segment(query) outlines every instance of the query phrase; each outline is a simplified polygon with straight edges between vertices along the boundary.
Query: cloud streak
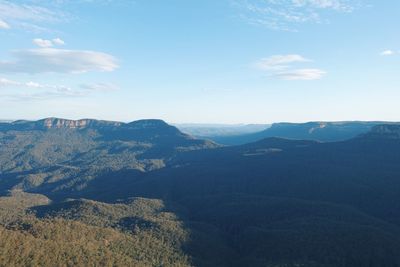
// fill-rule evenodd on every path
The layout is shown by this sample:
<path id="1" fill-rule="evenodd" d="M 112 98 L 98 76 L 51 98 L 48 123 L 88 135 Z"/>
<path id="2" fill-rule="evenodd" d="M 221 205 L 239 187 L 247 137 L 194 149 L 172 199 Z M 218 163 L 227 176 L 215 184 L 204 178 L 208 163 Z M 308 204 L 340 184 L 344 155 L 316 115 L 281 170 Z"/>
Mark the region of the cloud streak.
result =
<path id="1" fill-rule="evenodd" d="M 380 55 L 385 56 L 390 56 L 395 54 L 395 52 L 391 50 L 384 50 L 386 51 L 382 51 L 380 54 Z"/>
<path id="2" fill-rule="evenodd" d="M 264 58 L 260 60 L 256 64 L 256 65 L 259 69 L 268 70 L 280 70 L 285 69 L 289 67 L 288 64 L 296 63 L 301 62 L 308 62 L 312 60 L 307 59 L 300 55 L 295 54 L 291 54 L 289 55 L 276 55 L 266 58 Z"/>
<path id="3" fill-rule="evenodd" d="M 48 40 L 41 39 L 39 38 L 35 38 L 37 39 L 33 39 L 33 43 L 40 47 L 45 48 L 50 47 L 54 46 L 53 45 L 52 41 Z"/>
<path id="4" fill-rule="evenodd" d="M 240 17 L 250 24 L 266 27 L 273 30 L 292 31 L 297 31 L 297 26 L 300 24 L 313 23 L 322 23 L 328 21 L 323 17 L 327 12 L 344 13 L 349 13 L 356 9 L 359 5 L 357 0 L 288 0 L 284 1 L 274 0 L 234 0 L 233 3 L 240 11 Z"/>
<path id="5" fill-rule="evenodd" d="M 0 28 L 5 29 L 13 28 L 17 28 L 25 30 L 36 31 L 40 31 L 47 30 L 45 26 L 41 26 L 36 24 L 55 23 L 63 21 L 68 21 L 70 18 L 70 16 L 58 9 L 50 8 L 43 6 L 38 5 L 32 1 L 32 4 L 22 4 L 4 0 L 0 0 Z"/>
<path id="6" fill-rule="evenodd" d="M 62 39 L 58 38 L 56 38 L 52 40 L 48 40 L 39 38 L 34 38 L 32 42 L 38 46 L 42 48 L 46 48 L 53 47 L 55 45 L 64 45 L 65 43 Z"/>
<path id="7" fill-rule="evenodd" d="M 105 72 L 109 72 L 113 71 L 119 67 L 116 58 L 108 54 L 100 52 L 83 50 L 71 50 L 51 48 L 40 48 L 38 49 L 21 50 L 13 51 L 12 54 L 15 59 L 14 61 L 0 61 L 0 73 L 26 73 L 30 74 L 45 73 L 82 73 L 94 71 Z"/>
<path id="8" fill-rule="evenodd" d="M 16 100 L 36 100 L 52 98 L 57 97 L 73 97 L 84 96 L 88 94 L 84 91 L 74 90 L 68 86 L 60 85 L 55 85 L 43 84 L 36 82 L 31 81 L 25 82 L 21 82 L 4 78 L 0 78 L 0 89 L 13 89 L 24 90 L 27 92 L 18 92 L 3 94 L 0 96 Z"/>
<path id="9" fill-rule="evenodd" d="M 66 86 L 60 86 L 44 84 L 39 83 L 31 81 L 25 82 L 21 82 L 4 78 L 0 78 L 0 88 L 12 88 L 19 87 L 17 88 L 40 89 L 50 89 L 60 91 L 67 91 L 72 90 L 72 89 Z"/>
<path id="10" fill-rule="evenodd" d="M 280 79 L 287 80 L 318 80 L 322 78 L 326 73 L 325 71 L 318 69 L 294 69 L 296 70 L 292 70 L 281 72 L 279 72 L 272 75 Z"/>
<path id="11" fill-rule="evenodd" d="M 294 6 L 300 7 L 304 7 L 320 9 L 331 9 L 344 12 L 350 12 L 354 10 L 354 6 L 350 3 L 353 1 L 345 0 L 293 0 L 292 2 Z"/>
<path id="12" fill-rule="evenodd" d="M 0 20 L 0 29 L 10 29 L 10 28 L 9 24 L 4 21 L 1 19 Z"/>
<path id="13" fill-rule="evenodd" d="M 257 69 L 268 72 L 270 76 L 283 80 L 318 80 L 322 78 L 326 73 L 325 71 L 315 68 L 295 68 L 295 64 L 302 64 L 312 62 L 312 60 L 306 58 L 300 55 L 294 54 L 290 54 L 286 55 L 275 55 L 265 58 L 260 59 L 255 65 Z"/>
<path id="14" fill-rule="evenodd" d="M 83 84 L 79 86 L 79 89 L 74 89 L 68 86 L 62 85 L 53 85 L 40 83 L 32 81 L 25 82 L 21 82 L 4 78 L 0 78 L 0 89 L 8 90 L 12 90 L 12 93 L 1 94 L 0 96 L 8 98 L 14 100 L 40 100 L 56 98 L 69 97 L 83 97 L 88 96 L 94 93 L 101 92 L 109 92 L 119 90 L 118 86 L 112 83 L 93 83 Z"/>
<path id="15" fill-rule="evenodd" d="M 85 90 L 94 91 L 104 92 L 111 91 L 115 91 L 119 90 L 119 87 L 116 85 L 112 83 L 92 83 L 88 84 L 82 84 L 80 87 Z"/>

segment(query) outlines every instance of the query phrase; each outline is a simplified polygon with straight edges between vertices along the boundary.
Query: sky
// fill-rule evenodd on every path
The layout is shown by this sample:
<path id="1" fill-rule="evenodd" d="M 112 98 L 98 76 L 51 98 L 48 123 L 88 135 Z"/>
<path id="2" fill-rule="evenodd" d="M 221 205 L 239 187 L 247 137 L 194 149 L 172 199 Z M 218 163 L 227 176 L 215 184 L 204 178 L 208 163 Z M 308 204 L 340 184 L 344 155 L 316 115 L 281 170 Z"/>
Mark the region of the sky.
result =
<path id="1" fill-rule="evenodd" d="M 0 0 L 0 119 L 38 119 L 46 117 L 58 117 L 72 119 L 89 118 L 124 121 L 152 118 L 162 119 L 172 123 L 255 123 L 360 120 L 400 121 L 400 1 L 386 0 L 156 0 L 24 0 L 8 1 Z"/>

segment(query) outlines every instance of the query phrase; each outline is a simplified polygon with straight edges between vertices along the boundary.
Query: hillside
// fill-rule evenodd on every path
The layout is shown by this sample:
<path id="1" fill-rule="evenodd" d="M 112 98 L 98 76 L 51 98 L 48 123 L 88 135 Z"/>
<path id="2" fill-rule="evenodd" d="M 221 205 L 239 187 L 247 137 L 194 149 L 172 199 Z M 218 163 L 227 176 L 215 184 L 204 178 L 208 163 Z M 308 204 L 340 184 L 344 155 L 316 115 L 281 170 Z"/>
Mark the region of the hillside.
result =
<path id="1" fill-rule="evenodd" d="M 63 213 L 46 216 L 36 216 L 39 210 L 50 209 L 51 205 L 44 196 L 30 194 L 19 192 L 12 192 L 8 197 L 0 197 L 0 266 L 7 266 L 161 266 L 189 266 L 189 257 L 183 252 L 181 247 L 187 238 L 187 233 L 183 228 L 181 222 L 171 213 L 164 211 L 164 206 L 161 201 L 143 199 L 131 200 L 129 204 L 112 205 L 80 200 L 68 202 L 64 205 Z M 120 223 L 119 227 L 110 224 L 107 215 L 121 216 L 116 220 Z M 66 215 L 73 212 L 73 218 Z M 122 210 L 130 211 L 123 214 Z M 63 204 L 53 204 L 58 207 Z M 105 212 L 100 212 L 96 210 L 101 209 Z"/>
<path id="2" fill-rule="evenodd" d="M 173 156 L 184 151 L 218 147 L 213 142 L 197 139 L 182 133 L 177 129 L 160 120 L 144 120 L 126 123 L 90 120 L 82 120 L 76 121 L 50 118 L 38 121 L 20 121 L 0 124 L 0 190 L 20 189 L 27 190 L 41 186 L 45 192 L 62 190 L 66 187 L 84 188 L 86 183 L 102 173 L 124 169 L 144 172 L 164 167 Z"/>
<path id="3" fill-rule="evenodd" d="M 178 156 L 172 166 L 139 176 L 125 172 L 96 180 L 91 186 L 96 189 L 96 194 L 87 191 L 84 195 L 106 201 L 127 196 L 141 196 L 172 201 L 183 206 L 186 212 L 178 211 L 186 221 L 192 231 L 196 231 L 199 224 L 214 230 L 223 237 L 223 243 L 236 257 L 228 256 L 224 261 L 224 266 L 233 266 L 232 260 L 240 266 L 280 266 L 284 264 L 310 266 L 383 266 L 398 266 L 400 260 L 395 252 L 399 249 L 400 239 L 399 194 L 400 183 L 397 178 L 400 168 L 400 139 L 381 133 L 397 132 L 400 126 L 377 126 L 367 135 L 341 142 L 320 143 L 313 141 L 298 141 L 273 138 L 241 146 L 189 152 Z M 108 178 L 114 181 L 111 187 L 105 187 Z"/>
<path id="4" fill-rule="evenodd" d="M 400 232 L 400 180 L 400 125 L 376 125 L 368 132 L 345 141 L 331 142 L 269 138 L 239 146 L 221 147 L 213 143 L 195 139 L 158 120 L 139 121 L 128 124 L 109 122 L 73 122 L 51 119 L 37 122 L 19 122 L 3 126 L 0 182 L 5 195 L 12 188 L 11 194 L 0 199 L 1 214 L 0 233 L 4 239 L 0 246 L 4 248 L 1 260 L 11 265 L 41 264 L 45 266 L 51 261 L 63 263 L 78 261 L 84 265 L 108 264 L 116 266 L 315 266 L 321 267 L 339 266 L 400 266 Z M 8 252 L 22 246 L 29 249 L 21 251 L 15 260 Z M 74 231 L 72 236 L 61 236 L 64 231 Z M 53 254 L 45 255 L 45 248 L 52 248 Z M 64 259 L 57 257 L 66 250 Z"/>

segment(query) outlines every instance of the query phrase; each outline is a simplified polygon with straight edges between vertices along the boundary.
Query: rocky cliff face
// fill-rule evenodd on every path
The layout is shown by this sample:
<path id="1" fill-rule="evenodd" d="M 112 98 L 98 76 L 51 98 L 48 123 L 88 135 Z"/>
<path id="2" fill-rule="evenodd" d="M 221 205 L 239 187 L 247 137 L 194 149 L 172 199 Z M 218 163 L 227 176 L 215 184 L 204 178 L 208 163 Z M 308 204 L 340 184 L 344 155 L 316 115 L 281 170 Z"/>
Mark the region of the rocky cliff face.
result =
<path id="1" fill-rule="evenodd" d="M 159 129 L 176 128 L 168 124 L 162 120 L 155 119 L 151 119 L 134 121 L 130 123 L 126 123 L 120 122 L 89 119 L 72 120 L 59 118 L 46 118 L 41 120 L 35 121 L 25 121 L 23 120 L 11 122 L 0 122 L 0 130 L 5 129 L 21 130 L 26 129 L 26 130 L 41 129 L 63 129 L 61 128 L 78 129 L 87 128 L 91 127 L 96 128 L 121 128 L 133 130 L 134 129 Z"/>
<path id="2" fill-rule="evenodd" d="M 14 130 L 35 130 L 58 129 L 81 129 L 91 127 L 95 128 L 114 127 L 118 127 L 124 125 L 122 122 L 106 121 L 90 119 L 72 120 L 65 119 L 59 118 L 46 118 L 41 120 L 35 121 L 25 121 L 23 120 L 6 123 L 0 123 L 0 131 Z"/>
<path id="3" fill-rule="evenodd" d="M 47 118 L 37 122 L 37 125 L 48 129 L 55 128 L 69 128 L 73 129 L 76 128 L 82 128 L 100 126 L 114 126 L 114 127 L 123 125 L 122 124 L 121 122 L 102 121 L 90 119 L 72 120 L 63 119 L 57 118 Z"/>

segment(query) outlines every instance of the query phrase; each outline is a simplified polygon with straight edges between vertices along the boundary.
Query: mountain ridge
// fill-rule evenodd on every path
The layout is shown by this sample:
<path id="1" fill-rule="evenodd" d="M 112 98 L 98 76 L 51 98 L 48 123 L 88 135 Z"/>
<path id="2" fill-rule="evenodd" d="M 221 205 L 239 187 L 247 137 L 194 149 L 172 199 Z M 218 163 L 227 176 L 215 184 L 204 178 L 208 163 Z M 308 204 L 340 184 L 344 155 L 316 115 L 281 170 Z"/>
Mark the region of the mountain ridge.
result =
<path id="1" fill-rule="evenodd" d="M 43 118 L 45 119 L 33 120 L 27 120 L 5 121 L 0 122 L 0 131 L 8 128 L 13 129 L 52 129 L 59 128 L 80 129 L 98 127 L 127 127 L 148 128 L 174 126 L 168 124 L 164 121 L 160 119 L 146 119 L 136 120 L 128 123 L 117 121 L 113 121 L 93 119 L 89 119 L 87 118 L 74 120 L 54 117 Z"/>
<path id="2" fill-rule="evenodd" d="M 254 142 L 261 139 L 271 137 L 279 137 L 288 139 L 303 140 L 312 140 L 324 142 L 330 142 L 347 140 L 359 136 L 357 135 L 368 133 L 375 125 L 397 124 L 397 122 L 364 121 L 339 121 L 335 122 L 323 121 L 311 121 L 313 122 L 299 123 L 293 123 L 285 122 L 275 123 L 265 130 L 248 134 L 229 136 L 219 136 L 209 137 L 209 139 L 224 145 L 239 145 Z"/>

